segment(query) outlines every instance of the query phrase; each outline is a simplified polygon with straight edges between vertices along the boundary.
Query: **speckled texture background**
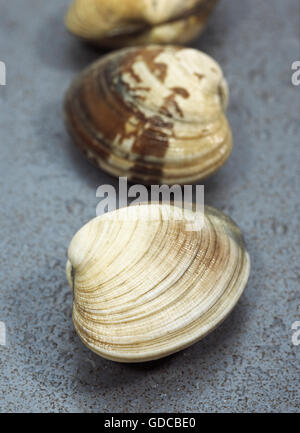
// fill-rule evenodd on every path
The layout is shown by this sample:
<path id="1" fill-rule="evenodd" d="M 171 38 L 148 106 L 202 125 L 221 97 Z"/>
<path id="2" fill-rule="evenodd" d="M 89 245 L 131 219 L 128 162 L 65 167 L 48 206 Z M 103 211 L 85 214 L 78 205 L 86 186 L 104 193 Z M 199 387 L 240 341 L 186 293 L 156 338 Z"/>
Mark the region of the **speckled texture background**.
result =
<path id="1" fill-rule="evenodd" d="M 91 166 L 73 146 L 64 129 L 61 106 L 63 95 L 72 77 L 100 55 L 96 50 L 80 43 L 65 32 L 62 20 L 68 1 L 0 0 L 0 59 L 7 64 L 7 87 L 0 87 L 0 213 L 0 321 L 5 322 L 7 330 L 7 347 L 0 346 L 0 410 L 12 412 L 135 412 L 183 411 L 220 412 L 300 412 L 299 372 L 300 346 L 293 346 L 291 324 L 300 319 L 299 220 L 299 131 L 300 89 L 291 85 L 291 63 L 300 58 L 299 33 L 299 2 L 295 0 L 228 0 L 220 3 L 205 33 L 192 45 L 208 52 L 220 62 L 228 79 L 231 91 L 229 114 L 235 141 L 235 148 L 227 164 L 205 183 L 205 201 L 231 214 L 243 230 L 252 260 L 252 272 L 247 289 L 233 313 L 218 329 L 196 345 L 164 360 L 138 365 L 124 365 L 101 359 L 82 345 L 74 331 L 71 319 L 72 297 L 64 273 L 67 246 L 74 232 L 95 215 L 96 187 L 104 183 L 117 184 L 114 179 Z"/>

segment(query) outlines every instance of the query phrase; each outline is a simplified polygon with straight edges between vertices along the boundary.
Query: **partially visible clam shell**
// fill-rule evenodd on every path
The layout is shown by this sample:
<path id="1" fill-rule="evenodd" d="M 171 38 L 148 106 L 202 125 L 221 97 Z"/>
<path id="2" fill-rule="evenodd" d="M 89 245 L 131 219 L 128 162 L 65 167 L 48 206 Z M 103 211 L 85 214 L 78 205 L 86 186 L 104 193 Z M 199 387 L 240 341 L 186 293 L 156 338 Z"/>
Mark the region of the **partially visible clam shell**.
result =
<path id="1" fill-rule="evenodd" d="M 213 330 L 228 316 L 240 297 L 246 285 L 250 269 L 250 260 L 240 231 L 231 219 L 211 207 L 205 207 L 204 226 L 200 231 L 186 231 L 190 211 L 182 211 L 179 207 L 162 204 L 147 204 L 120 209 L 95 218 L 78 231 L 71 242 L 68 252 L 67 275 L 74 294 L 73 313 L 74 326 L 81 340 L 93 351 L 105 358 L 122 362 L 139 362 L 157 359 L 183 349 L 196 342 Z"/>
<path id="2" fill-rule="evenodd" d="M 232 146 L 231 130 L 225 114 L 228 98 L 228 88 L 220 67 L 212 58 L 200 51 L 189 48 L 156 46 L 124 49 L 104 57 L 85 70 L 74 82 L 67 93 L 65 101 L 65 120 L 71 135 L 80 148 L 102 169 L 115 176 L 127 176 L 130 180 L 147 184 L 154 183 L 178 184 L 190 183 L 208 176 L 222 166 L 230 154 Z"/>
<path id="3" fill-rule="evenodd" d="M 141 45 L 155 43 L 185 43 L 191 40 L 201 33 L 215 5 L 217 0 L 124 0 L 75 0 L 69 10 L 65 20 L 67 28 L 76 35 L 82 38 L 107 47 L 120 47 Z"/>

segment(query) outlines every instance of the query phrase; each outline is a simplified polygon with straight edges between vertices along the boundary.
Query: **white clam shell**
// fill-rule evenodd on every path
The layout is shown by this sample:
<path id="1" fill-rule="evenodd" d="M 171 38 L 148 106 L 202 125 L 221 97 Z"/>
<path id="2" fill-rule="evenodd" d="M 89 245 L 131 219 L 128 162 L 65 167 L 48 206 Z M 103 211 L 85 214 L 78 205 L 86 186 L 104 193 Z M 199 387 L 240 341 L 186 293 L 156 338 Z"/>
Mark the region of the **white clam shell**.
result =
<path id="1" fill-rule="evenodd" d="M 139 362 L 157 359 L 178 351 L 200 340 L 224 320 L 238 301 L 246 285 L 250 269 L 250 260 L 239 229 L 231 219 L 210 207 L 205 207 L 204 226 L 200 231 L 186 231 L 186 224 L 189 213 L 185 213 L 178 207 L 161 204 L 151 204 L 120 209 L 92 220 L 76 233 L 70 245 L 68 253 L 67 276 L 74 293 L 73 316 L 74 326 L 83 343 L 102 357 L 121 362 Z"/>

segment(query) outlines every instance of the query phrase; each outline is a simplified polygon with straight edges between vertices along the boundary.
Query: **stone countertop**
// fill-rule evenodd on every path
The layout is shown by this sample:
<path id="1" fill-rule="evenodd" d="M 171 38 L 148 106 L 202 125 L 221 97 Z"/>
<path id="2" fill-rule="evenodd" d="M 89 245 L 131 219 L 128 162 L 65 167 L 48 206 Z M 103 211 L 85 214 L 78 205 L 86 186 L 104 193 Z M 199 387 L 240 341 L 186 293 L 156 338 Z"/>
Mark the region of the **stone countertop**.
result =
<path id="1" fill-rule="evenodd" d="M 157 412 L 161 411 L 208 412 L 300 412 L 299 377 L 300 346 L 292 345 L 292 324 L 300 319 L 299 218 L 299 131 L 300 89 L 291 85 L 291 63 L 299 58 L 299 3 L 295 0 L 228 0 L 219 3 L 204 35 L 191 45 L 207 52 L 219 61 L 229 82 L 231 97 L 228 113 L 234 136 L 235 147 L 227 164 L 205 183 L 205 201 L 231 215 L 243 230 L 252 261 L 252 270 L 247 289 L 233 312 L 219 328 L 203 340 L 182 352 L 159 361 L 135 365 L 124 365 L 102 359 L 87 349 L 75 334 L 71 319 L 72 296 L 65 277 L 66 249 L 75 231 L 95 215 L 97 186 L 106 183 L 117 185 L 116 180 L 92 167 L 74 147 L 65 131 L 62 118 L 62 98 L 71 78 L 102 53 L 75 39 L 64 30 L 63 19 L 68 0 L 29 0 L 25 2 L 0 0 L 0 58 L 7 66 L 7 87 L 0 86 L 0 202 L 1 215 L 0 238 L 0 320 L 6 328 L 6 346 L 0 345 L 0 412 Z"/>

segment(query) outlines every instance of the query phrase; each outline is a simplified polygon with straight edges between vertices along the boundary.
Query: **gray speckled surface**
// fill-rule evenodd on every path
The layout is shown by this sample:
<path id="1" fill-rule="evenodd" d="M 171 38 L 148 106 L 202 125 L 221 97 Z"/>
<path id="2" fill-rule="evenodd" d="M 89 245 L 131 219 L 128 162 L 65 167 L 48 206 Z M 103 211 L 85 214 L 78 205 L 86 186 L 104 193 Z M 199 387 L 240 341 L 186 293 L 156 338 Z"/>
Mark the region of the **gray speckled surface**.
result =
<path id="1" fill-rule="evenodd" d="M 80 43 L 65 32 L 61 18 L 69 1 L 0 0 L 0 59 L 7 64 L 7 87 L 0 87 L 0 166 L 1 176 L 0 213 L 0 318 L 7 326 L 7 347 L 0 346 L 0 411 L 26 412 L 181 411 L 226 412 L 245 411 L 300 412 L 299 374 L 300 346 L 292 346 L 292 322 L 300 320 L 299 219 L 299 132 L 300 88 L 291 86 L 291 63 L 299 58 L 299 2 L 295 0 L 228 0 L 220 3 L 205 33 L 192 45 L 208 52 L 220 62 L 228 79 L 231 91 L 229 114 L 235 141 L 235 148 L 227 164 L 205 184 L 206 202 L 223 210 L 233 217 L 244 232 L 252 260 L 252 272 L 247 289 L 233 313 L 220 327 L 201 342 L 180 353 L 160 361 L 139 365 L 123 365 L 101 359 L 84 347 L 74 332 L 71 320 L 72 297 L 66 281 L 64 270 L 67 245 L 75 231 L 96 214 L 96 187 L 103 183 L 117 183 L 114 179 L 90 166 L 69 141 L 62 122 L 61 105 L 63 94 L 73 76 L 98 56 L 97 51 Z"/>

